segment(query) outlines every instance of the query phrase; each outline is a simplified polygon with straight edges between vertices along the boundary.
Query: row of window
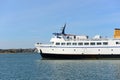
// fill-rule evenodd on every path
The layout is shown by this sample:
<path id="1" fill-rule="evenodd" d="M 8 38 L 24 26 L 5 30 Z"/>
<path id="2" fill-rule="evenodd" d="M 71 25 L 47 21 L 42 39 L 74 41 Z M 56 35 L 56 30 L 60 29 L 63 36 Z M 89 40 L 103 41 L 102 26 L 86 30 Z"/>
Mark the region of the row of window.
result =
<path id="1" fill-rule="evenodd" d="M 108 42 L 95 42 L 97 43 L 93 42 L 89 43 L 90 42 L 81 43 L 83 42 L 75 43 L 69 43 L 71 42 L 65 43 L 61 43 L 57 42 L 56 45 L 108 45 Z"/>

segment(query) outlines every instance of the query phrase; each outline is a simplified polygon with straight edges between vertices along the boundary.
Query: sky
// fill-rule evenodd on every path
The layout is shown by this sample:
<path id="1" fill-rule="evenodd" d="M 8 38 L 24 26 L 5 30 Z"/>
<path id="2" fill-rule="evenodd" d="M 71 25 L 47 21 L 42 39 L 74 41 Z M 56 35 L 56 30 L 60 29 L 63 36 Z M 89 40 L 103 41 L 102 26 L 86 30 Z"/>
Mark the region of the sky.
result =
<path id="1" fill-rule="evenodd" d="M 66 28 L 66 33 L 74 34 L 79 35 L 87 35 L 91 37 L 93 37 L 98 34 L 104 37 L 108 37 L 112 38 L 113 36 L 114 28 L 120 28 L 120 0 L 0 0 L 0 49 L 22 48 L 35 48 L 34 44 L 38 42 L 42 42 L 45 43 L 49 42 L 50 38 L 52 37 L 52 33 L 57 32 L 59 32 L 61 27 L 66 23 L 67 27 Z"/>

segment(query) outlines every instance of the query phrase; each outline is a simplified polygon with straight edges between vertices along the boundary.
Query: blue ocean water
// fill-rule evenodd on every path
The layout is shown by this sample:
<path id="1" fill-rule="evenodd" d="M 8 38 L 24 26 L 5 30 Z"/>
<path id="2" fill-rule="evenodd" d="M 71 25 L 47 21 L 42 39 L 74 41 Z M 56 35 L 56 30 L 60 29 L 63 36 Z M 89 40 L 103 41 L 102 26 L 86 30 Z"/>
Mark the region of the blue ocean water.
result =
<path id="1" fill-rule="evenodd" d="M 120 60 L 42 60 L 41 56 L 40 55 L 36 53 L 37 54 L 18 53 L 20 54 L 0 54 L 0 80 L 120 80 Z"/>

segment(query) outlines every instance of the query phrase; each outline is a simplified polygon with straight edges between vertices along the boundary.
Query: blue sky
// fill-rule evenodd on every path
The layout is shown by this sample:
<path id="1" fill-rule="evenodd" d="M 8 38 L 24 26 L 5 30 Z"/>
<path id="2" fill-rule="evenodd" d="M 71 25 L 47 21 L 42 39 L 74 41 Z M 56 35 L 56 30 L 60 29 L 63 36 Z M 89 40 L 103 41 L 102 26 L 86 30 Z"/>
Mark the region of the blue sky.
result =
<path id="1" fill-rule="evenodd" d="M 92 37 L 97 34 L 107 37 L 105 36 L 113 38 L 113 32 L 114 28 L 120 28 L 120 1 L 118 0 L 0 0 L 0 49 L 13 48 L 34 48 L 34 44 L 37 42 L 49 42 L 53 32 L 59 32 L 60 28 L 65 24 L 63 23 L 67 23 L 66 33 L 70 33 L 80 35 L 88 35 Z"/>

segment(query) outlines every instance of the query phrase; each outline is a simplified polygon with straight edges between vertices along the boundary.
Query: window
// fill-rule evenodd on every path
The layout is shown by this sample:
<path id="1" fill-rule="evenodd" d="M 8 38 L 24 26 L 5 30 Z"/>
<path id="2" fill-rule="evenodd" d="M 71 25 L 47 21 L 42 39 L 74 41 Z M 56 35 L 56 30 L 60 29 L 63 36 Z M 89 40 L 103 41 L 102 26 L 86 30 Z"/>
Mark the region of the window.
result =
<path id="1" fill-rule="evenodd" d="M 61 44 L 57 42 L 56 45 L 60 45 Z"/>
<path id="2" fill-rule="evenodd" d="M 37 44 L 39 44 L 38 42 Z"/>
<path id="3" fill-rule="evenodd" d="M 83 43 L 78 43 L 78 45 L 83 45 Z"/>
<path id="4" fill-rule="evenodd" d="M 84 45 L 89 45 L 89 43 L 84 43 Z"/>
<path id="5" fill-rule="evenodd" d="M 77 43 L 72 43 L 72 45 L 77 45 Z"/>
<path id="6" fill-rule="evenodd" d="M 116 44 L 120 44 L 120 42 L 116 42 Z"/>
<path id="7" fill-rule="evenodd" d="M 91 42 L 90 45 L 95 45 L 95 42 Z"/>
<path id="8" fill-rule="evenodd" d="M 71 43 L 67 43 L 67 45 L 71 45 Z"/>
<path id="9" fill-rule="evenodd" d="M 108 42 L 103 42 L 103 45 L 108 45 Z"/>
<path id="10" fill-rule="evenodd" d="M 65 43 L 61 43 L 61 45 L 65 45 Z"/>
<path id="11" fill-rule="evenodd" d="M 97 42 L 97 45 L 101 45 L 101 42 Z"/>
<path id="12" fill-rule="evenodd" d="M 60 35 L 59 37 L 58 35 L 57 38 L 61 39 Z"/>
<path id="13" fill-rule="evenodd" d="M 51 42 L 51 44 L 54 44 L 54 42 Z"/>

